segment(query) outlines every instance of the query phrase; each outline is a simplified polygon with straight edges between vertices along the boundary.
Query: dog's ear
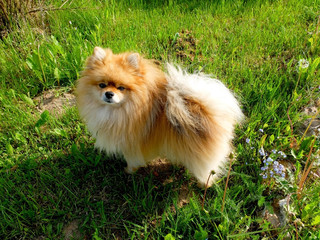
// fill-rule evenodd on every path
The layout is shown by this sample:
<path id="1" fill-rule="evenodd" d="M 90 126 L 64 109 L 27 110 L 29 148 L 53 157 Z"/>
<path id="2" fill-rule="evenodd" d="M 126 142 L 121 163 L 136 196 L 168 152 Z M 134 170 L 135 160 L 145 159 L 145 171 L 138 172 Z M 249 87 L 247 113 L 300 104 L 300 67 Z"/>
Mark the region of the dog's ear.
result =
<path id="1" fill-rule="evenodd" d="M 127 61 L 130 66 L 138 70 L 140 65 L 140 55 L 137 53 L 133 53 L 127 56 Z"/>
<path id="2" fill-rule="evenodd" d="M 104 49 L 100 47 L 96 47 L 94 48 L 93 57 L 96 59 L 94 60 L 103 61 L 106 57 L 106 56 L 110 54 L 111 53 L 113 52 L 109 49 Z"/>

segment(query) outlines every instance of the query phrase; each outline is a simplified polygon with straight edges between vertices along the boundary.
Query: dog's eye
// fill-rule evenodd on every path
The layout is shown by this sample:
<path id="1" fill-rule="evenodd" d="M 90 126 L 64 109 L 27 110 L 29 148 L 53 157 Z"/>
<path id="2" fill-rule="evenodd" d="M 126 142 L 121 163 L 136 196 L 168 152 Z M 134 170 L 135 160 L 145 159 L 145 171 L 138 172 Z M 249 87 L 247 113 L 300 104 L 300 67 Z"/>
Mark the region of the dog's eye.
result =
<path id="1" fill-rule="evenodd" d="M 104 83 L 100 83 L 99 86 L 101 88 L 105 88 L 107 85 Z"/>
<path id="2" fill-rule="evenodd" d="M 117 89 L 121 91 L 125 90 L 125 88 L 121 86 L 117 88 Z"/>

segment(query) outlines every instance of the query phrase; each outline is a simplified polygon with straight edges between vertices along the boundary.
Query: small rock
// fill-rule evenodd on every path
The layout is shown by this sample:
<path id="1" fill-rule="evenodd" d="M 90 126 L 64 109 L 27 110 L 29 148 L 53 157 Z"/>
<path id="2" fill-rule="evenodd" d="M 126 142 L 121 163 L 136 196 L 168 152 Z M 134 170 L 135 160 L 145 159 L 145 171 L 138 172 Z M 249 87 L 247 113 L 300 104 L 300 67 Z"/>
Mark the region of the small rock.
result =
<path id="1" fill-rule="evenodd" d="M 271 223 L 274 228 L 278 228 L 280 226 L 280 222 L 278 216 L 275 214 L 270 213 L 268 210 L 265 210 L 263 214 L 263 216 L 267 221 Z"/>
<path id="2" fill-rule="evenodd" d="M 74 240 L 83 239 L 81 234 L 79 230 L 79 222 L 78 220 L 74 220 L 68 224 L 63 230 L 64 238 L 64 240 L 69 240 L 73 239 Z"/>

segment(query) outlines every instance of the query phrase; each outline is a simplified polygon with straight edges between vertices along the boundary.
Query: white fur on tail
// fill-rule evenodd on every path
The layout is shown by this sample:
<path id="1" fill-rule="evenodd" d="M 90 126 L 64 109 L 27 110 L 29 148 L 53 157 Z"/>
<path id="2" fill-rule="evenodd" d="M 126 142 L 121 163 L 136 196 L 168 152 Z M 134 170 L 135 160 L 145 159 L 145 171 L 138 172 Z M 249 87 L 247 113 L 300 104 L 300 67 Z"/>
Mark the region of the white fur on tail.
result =
<path id="1" fill-rule="evenodd" d="M 190 74 L 184 71 L 180 68 L 168 63 L 167 63 L 168 95 L 168 101 L 167 105 L 169 105 L 168 109 L 175 108 L 176 111 L 167 111 L 167 115 L 171 123 L 178 125 L 177 121 L 180 121 L 184 125 L 185 123 L 194 124 L 194 119 L 192 119 L 184 102 L 183 96 L 187 96 L 196 99 L 204 105 L 219 122 L 225 122 L 229 125 L 224 127 L 227 129 L 233 129 L 233 125 L 240 122 L 243 118 L 243 114 L 236 99 L 229 89 L 225 87 L 225 85 L 218 80 L 214 79 L 207 75 L 201 74 Z M 171 115 L 175 112 L 175 116 Z"/>

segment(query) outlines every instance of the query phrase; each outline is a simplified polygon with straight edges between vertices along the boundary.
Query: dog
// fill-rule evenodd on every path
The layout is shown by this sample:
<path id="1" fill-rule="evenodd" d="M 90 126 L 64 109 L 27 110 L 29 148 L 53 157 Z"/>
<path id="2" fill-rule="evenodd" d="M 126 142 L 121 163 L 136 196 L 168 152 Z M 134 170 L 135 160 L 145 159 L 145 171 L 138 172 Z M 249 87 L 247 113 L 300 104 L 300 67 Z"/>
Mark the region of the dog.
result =
<path id="1" fill-rule="evenodd" d="M 244 118 L 239 103 L 233 94 L 222 82 L 207 75 L 197 73 L 191 74 L 173 64 L 167 63 L 165 72 L 151 60 L 146 59 L 137 53 L 127 53 L 115 54 L 109 49 L 95 47 L 92 55 L 87 59 L 86 66 L 76 87 L 77 104 L 81 118 L 85 121 L 90 132 L 96 140 L 95 147 L 110 154 L 122 154 L 127 162 L 126 173 L 133 173 L 157 157 L 167 158 L 171 163 L 183 166 L 188 169 L 202 187 L 209 186 L 223 173 L 231 149 L 235 126 Z M 213 170 L 214 175 L 208 180 Z"/>

